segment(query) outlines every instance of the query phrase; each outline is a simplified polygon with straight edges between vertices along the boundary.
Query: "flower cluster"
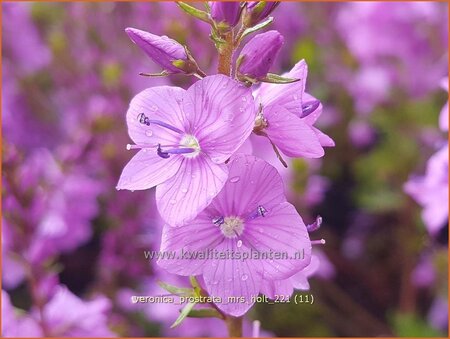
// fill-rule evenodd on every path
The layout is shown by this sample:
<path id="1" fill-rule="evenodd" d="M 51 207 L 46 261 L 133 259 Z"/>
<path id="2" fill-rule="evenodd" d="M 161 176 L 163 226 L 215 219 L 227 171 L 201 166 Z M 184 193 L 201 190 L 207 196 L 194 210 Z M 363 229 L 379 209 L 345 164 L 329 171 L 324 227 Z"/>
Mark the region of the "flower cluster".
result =
<path id="1" fill-rule="evenodd" d="M 279 3 L 227 3 L 213 2 L 203 11 L 184 3 L 178 3 L 185 12 L 211 24 L 211 33 L 219 55 L 219 74 L 206 76 L 187 48 L 165 36 L 158 36 L 133 28 L 126 28 L 127 35 L 163 70 L 157 74 L 141 73 L 147 76 L 164 76 L 176 73 L 194 75 L 200 79 L 187 89 L 166 86 L 149 88 L 136 95 L 131 101 L 126 117 L 129 135 L 133 142 L 126 149 L 138 151 L 123 170 L 116 189 L 141 190 L 156 187 L 156 205 L 164 223 L 160 252 L 177 253 L 176 258 L 160 258 L 157 263 L 169 272 L 184 276 L 192 276 L 194 289 L 199 288 L 201 295 L 210 296 L 221 317 L 243 316 L 255 302 L 255 298 L 262 292 L 272 299 L 277 295 L 291 296 L 293 288 L 305 289 L 309 287 L 306 278 L 318 265 L 317 256 L 312 261 L 311 244 L 324 244 L 323 240 L 311 241 L 308 232 L 320 227 L 322 221 L 319 216 L 314 224 L 306 226 L 294 206 L 287 202 L 281 176 L 272 165 L 253 155 L 256 146 L 251 139 L 262 139 L 272 147 L 264 151 L 274 153 L 283 166 L 288 167 L 284 157 L 321 158 L 324 154 L 324 147 L 334 146 L 333 140 L 314 126 L 322 111 L 322 104 L 318 99 L 305 92 L 307 72 L 306 60 L 299 61 L 291 71 L 281 76 L 269 72 L 284 41 L 283 35 L 274 30 L 258 34 L 245 44 L 237 58 L 232 57 L 245 37 L 266 26 L 274 19 L 268 16 Z M 224 257 L 204 258 L 196 255 L 213 252 L 220 254 Z M 184 316 L 196 310 L 189 303 L 183 312 Z M 189 258 L 182 257 L 185 252 L 192 253 Z"/>

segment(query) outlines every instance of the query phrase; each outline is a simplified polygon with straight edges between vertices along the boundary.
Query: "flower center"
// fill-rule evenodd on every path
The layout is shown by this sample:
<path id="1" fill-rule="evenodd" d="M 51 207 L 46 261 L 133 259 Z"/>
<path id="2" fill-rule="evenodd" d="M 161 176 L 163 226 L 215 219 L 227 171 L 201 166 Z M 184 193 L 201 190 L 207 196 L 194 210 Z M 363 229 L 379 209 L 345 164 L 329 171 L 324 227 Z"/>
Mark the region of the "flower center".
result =
<path id="1" fill-rule="evenodd" d="M 195 151 L 188 153 L 184 153 L 183 155 L 188 158 L 194 158 L 199 154 L 201 149 L 198 140 L 192 135 L 187 134 L 181 139 L 180 143 L 180 147 L 183 148 L 193 149 Z"/>
<path id="2" fill-rule="evenodd" d="M 223 218 L 223 223 L 220 224 L 220 228 L 222 232 L 226 237 L 231 238 L 235 238 L 241 235 L 242 235 L 244 228 L 244 223 L 242 219 L 238 217 L 227 217 Z"/>

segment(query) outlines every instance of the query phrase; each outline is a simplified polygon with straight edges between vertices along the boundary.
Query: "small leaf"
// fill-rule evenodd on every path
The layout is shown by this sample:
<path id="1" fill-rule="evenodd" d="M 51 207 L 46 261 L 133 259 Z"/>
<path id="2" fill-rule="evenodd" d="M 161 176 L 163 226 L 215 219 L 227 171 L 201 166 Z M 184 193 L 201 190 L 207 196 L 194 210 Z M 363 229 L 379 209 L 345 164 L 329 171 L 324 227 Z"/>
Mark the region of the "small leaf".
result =
<path id="1" fill-rule="evenodd" d="M 158 285 L 167 291 L 175 295 L 180 296 L 195 296 L 195 293 L 193 289 L 187 288 L 183 288 L 171 285 L 161 281 L 157 281 Z"/>
<path id="2" fill-rule="evenodd" d="M 265 78 L 261 80 L 262 82 L 275 83 L 280 84 L 284 84 L 296 82 L 301 80 L 302 79 L 298 79 L 286 78 L 269 72 Z"/>
<path id="3" fill-rule="evenodd" d="M 207 12 L 198 9 L 183 2 L 177 2 L 177 5 L 186 13 L 198 19 L 208 23 L 212 23 Z"/>
<path id="4" fill-rule="evenodd" d="M 182 309 L 180 314 L 176 321 L 169 327 L 172 328 L 173 328 L 181 324 L 181 323 L 187 316 L 191 311 L 196 304 L 195 302 L 188 302 L 190 303 L 186 304 L 184 308 Z"/>
<path id="5" fill-rule="evenodd" d="M 240 41 L 250 34 L 251 34 L 259 30 L 263 29 L 273 22 L 273 17 L 268 17 L 266 20 L 256 25 L 245 30 L 239 40 Z"/>
<path id="6" fill-rule="evenodd" d="M 187 317 L 196 318 L 207 318 L 214 317 L 216 318 L 223 319 L 223 317 L 216 309 L 212 308 L 205 308 L 203 309 L 195 309 L 191 310 L 187 316 Z"/>

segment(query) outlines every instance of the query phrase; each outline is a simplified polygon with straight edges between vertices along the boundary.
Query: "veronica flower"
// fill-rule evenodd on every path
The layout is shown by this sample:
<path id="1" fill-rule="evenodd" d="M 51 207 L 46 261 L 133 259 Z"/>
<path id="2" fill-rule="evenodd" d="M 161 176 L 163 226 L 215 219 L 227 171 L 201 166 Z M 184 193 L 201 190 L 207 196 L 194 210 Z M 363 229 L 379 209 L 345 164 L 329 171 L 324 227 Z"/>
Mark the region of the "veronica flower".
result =
<path id="1" fill-rule="evenodd" d="M 284 76 L 290 78 L 300 79 L 300 81 L 288 84 L 262 84 L 256 94 L 256 102 L 259 104 L 260 110 L 257 117 L 254 130 L 255 134 L 267 137 L 270 140 L 274 147 L 278 147 L 285 155 L 292 157 L 297 157 L 318 158 L 324 155 L 323 146 L 335 146 L 332 139 L 313 126 L 322 112 L 322 106 L 319 100 L 305 92 L 305 86 L 307 74 L 307 66 L 305 61 L 302 60 L 295 65 L 291 71 Z"/>
<path id="2" fill-rule="evenodd" d="M 272 30 L 267 32 L 256 35 L 243 47 L 238 60 L 240 59 L 237 73 L 238 79 L 249 79 L 253 82 L 259 81 L 265 78 L 275 59 L 284 41 L 283 36 L 278 31 Z"/>
<path id="3" fill-rule="evenodd" d="M 287 202 L 284 193 L 282 179 L 274 167 L 253 156 L 238 154 L 229 163 L 229 179 L 223 189 L 210 205 L 192 221 L 184 226 L 176 228 L 165 225 L 163 231 L 161 251 L 171 251 L 180 255 L 175 259 L 159 259 L 158 264 L 172 273 L 183 275 L 203 275 L 204 282 L 209 295 L 222 298 L 222 302 L 216 304 L 221 310 L 234 316 L 241 316 L 253 305 L 252 297 L 257 296 L 263 288 L 264 279 L 285 279 L 309 265 L 311 254 L 311 243 L 306 227 L 294 206 Z M 181 256 L 182 251 L 197 254 L 197 258 Z M 228 297 L 243 298 L 238 302 L 228 302 Z M 274 252 L 284 252 L 286 256 L 273 256 Z M 197 253 L 203 253 L 207 256 L 199 257 Z M 213 251 L 218 255 L 208 256 Z M 254 256 L 259 251 L 259 257 Z"/>
<path id="4" fill-rule="evenodd" d="M 232 1 L 228 2 L 224 2 L 213 1 L 209 2 L 211 10 L 210 14 L 212 19 L 217 23 L 221 23 L 227 26 L 232 28 L 232 27 L 236 26 L 239 21 L 241 12 L 241 6 L 240 2 L 234 2 Z"/>
<path id="5" fill-rule="evenodd" d="M 156 87 L 144 90 L 131 101 L 127 116 L 128 132 L 135 145 L 129 145 L 127 149 L 136 149 L 140 150 L 124 168 L 117 189 L 142 190 L 156 186 L 156 198 L 158 210 L 165 221 L 172 225 L 179 225 L 195 216 L 209 204 L 222 188 L 228 176 L 228 169 L 225 163 L 247 138 L 251 132 L 255 117 L 255 111 L 253 98 L 249 89 L 226 76 L 214 75 L 203 79 L 197 82 L 186 91 L 176 87 Z"/>

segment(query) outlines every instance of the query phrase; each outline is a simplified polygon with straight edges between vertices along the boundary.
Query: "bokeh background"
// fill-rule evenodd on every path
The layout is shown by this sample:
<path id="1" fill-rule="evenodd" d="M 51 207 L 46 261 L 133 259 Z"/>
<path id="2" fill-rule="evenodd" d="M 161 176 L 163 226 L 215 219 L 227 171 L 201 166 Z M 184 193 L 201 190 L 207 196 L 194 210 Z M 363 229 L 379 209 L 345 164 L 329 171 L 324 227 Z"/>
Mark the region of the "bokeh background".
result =
<path id="1" fill-rule="evenodd" d="M 3 336 L 226 336 L 226 329 L 220 320 L 189 319 L 175 329 L 168 328 L 178 315 L 179 306 L 159 304 L 131 304 L 130 295 L 157 295 L 163 293 L 155 282 L 161 280 L 181 285 L 188 281 L 165 273 L 142 255 L 144 250 L 158 249 L 161 227 L 152 191 L 132 192 L 114 190 L 122 169 L 132 155 L 124 149 L 129 140 L 124 116 L 130 99 L 144 88 L 164 84 L 186 87 L 194 80 L 180 75 L 156 79 L 141 77 L 137 73 L 161 71 L 128 38 L 123 29 L 129 26 L 168 36 L 188 45 L 203 69 L 215 74 L 217 54 L 208 36 L 209 26 L 184 15 L 173 2 L 155 3 L 16 3 L 2 2 L 2 320 Z M 325 221 L 313 238 L 326 238 L 327 245 L 314 249 L 321 260 L 319 270 L 309 279 L 314 305 L 256 305 L 247 316 L 244 333 L 251 336 L 251 320 L 260 319 L 263 336 L 447 336 L 448 326 L 448 138 L 448 107 L 444 108 L 448 94 L 448 3 L 428 2 L 390 3 L 282 3 L 273 14 L 275 20 L 270 29 L 278 29 L 286 40 L 272 72 L 285 72 L 303 57 L 309 65 L 307 91 L 321 100 L 325 109 L 318 124 L 337 143 L 319 160 L 295 160 L 284 174 L 290 199 L 308 223 L 320 214 Z"/>

